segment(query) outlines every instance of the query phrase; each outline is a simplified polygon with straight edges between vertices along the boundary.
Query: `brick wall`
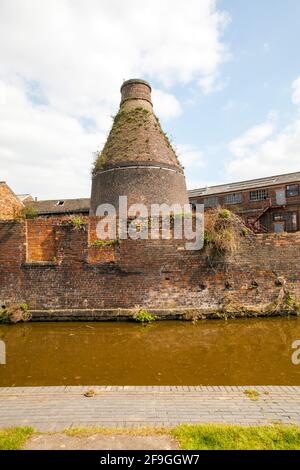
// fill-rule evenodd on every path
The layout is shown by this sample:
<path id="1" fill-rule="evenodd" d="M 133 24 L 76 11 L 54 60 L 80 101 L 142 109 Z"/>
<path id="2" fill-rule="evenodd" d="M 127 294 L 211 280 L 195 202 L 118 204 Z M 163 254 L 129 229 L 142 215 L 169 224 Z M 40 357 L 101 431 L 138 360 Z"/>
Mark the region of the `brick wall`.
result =
<path id="1" fill-rule="evenodd" d="M 37 262 L 41 261 L 53 261 L 56 256 L 56 238 L 55 227 L 52 220 L 48 218 L 48 219 L 27 220 L 27 261 Z"/>
<path id="2" fill-rule="evenodd" d="M 255 235 L 249 240 L 243 240 L 239 250 L 228 262 L 226 271 L 223 265 L 216 265 L 213 269 L 207 265 L 203 251 L 186 251 L 181 240 L 152 240 L 144 241 L 122 240 L 119 246 L 111 247 L 107 251 L 100 248 L 96 256 L 89 246 L 89 232 L 87 224 L 79 229 L 69 224 L 62 224 L 53 218 L 51 228 L 45 221 L 38 219 L 26 223 L 0 222 L 0 301 L 2 305 L 11 302 L 27 302 L 32 309 L 98 309 L 131 308 L 137 305 L 158 309 L 212 308 L 221 305 L 229 297 L 246 306 L 256 306 L 272 302 L 278 295 L 281 289 L 277 281 L 280 276 L 285 278 L 287 288 L 300 297 L 300 232 L 280 235 L 272 234 Z"/>

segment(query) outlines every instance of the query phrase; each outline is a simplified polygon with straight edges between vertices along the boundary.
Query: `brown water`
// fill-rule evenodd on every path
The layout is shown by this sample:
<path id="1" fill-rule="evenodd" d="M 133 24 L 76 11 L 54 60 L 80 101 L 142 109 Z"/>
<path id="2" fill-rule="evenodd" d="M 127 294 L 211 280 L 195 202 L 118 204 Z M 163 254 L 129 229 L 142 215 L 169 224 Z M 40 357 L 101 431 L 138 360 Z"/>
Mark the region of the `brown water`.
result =
<path id="1" fill-rule="evenodd" d="M 32 323 L 10 326 L 0 326 L 0 339 L 5 342 L 7 353 L 7 365 L 0 365 L 0 386 L 93 385 L 281 385 L 300 385 L 300 366 L 293 365 L 291 359 L 293 342 L 300 338 L 300 319 L 257 319 L 221 321 L 203 321 L 195 325 L 187 322 L 158 322 L 147 327 L 132 323 Z"/>

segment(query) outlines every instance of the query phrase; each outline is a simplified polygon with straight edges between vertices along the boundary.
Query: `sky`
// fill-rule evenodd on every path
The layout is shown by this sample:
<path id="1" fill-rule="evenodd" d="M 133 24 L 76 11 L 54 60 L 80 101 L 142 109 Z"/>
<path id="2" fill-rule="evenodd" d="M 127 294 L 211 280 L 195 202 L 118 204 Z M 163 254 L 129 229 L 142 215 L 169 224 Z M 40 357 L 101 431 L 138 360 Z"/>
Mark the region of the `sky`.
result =
<path id="1" fill-rule="evenodd" d="M 143 0 L 0 0 L 0 181 L 6 181 L 17 194 L 29 193 L 38 199 L 90 197 L 91 171 L 95 153 L 103 147 L 120 101 L 120 86 L 125 79 L 140 78 L 148 80 L 152 85 L 154 107 L 183 164 L 189 189 L 210 185 L 296 171 L 300 171 L 300 0 L 292 0 Z"/>

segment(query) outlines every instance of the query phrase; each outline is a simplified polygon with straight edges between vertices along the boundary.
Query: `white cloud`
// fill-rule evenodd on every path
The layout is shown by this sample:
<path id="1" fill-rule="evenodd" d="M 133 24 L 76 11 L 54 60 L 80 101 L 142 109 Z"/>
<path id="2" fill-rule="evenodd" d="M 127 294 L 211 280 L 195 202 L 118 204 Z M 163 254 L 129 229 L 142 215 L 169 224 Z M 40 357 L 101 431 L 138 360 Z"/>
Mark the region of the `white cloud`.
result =
<path id="1" fill-rule="evenodd" d="M 152 92 L 152 99 L 153 103 L 156 113 L 159 117 L 167 119 L 177 117 L 182 113 L 182 109 L 180 103 L 174 95 L 165 92 L 161 90 L 153 89 Z"/>
<path id="2" fill-rule="evenodd" d="M 292 87 L 293 92 L 292 96 L 292 100 L 294 104 L 300 104 L 300 76 L 293 82 Z"/>
<path id="3" fill-rule="evenodd" d="M 276 117 L 272 112 L 267 121 L 263 124 L 254 127 L 241 136 L 230 143 L 229 148 L 234 157 L 229 162 L 226 167 L 227 177 L 231 179 L 244 179 L 298 171 L 300 167 L 300 122 L 299 113 L 289 125 L 275 133 L 275 128 L 274 124 Z M 300 80 L 298 79 L 292 84 L 293 94 L 292 99 L 295 104 L 300 103 L 300 98 L 297 94 L 300 89 Z"/>
<path id="4" fill-rule="evenodd" d="M 123 79 L 138 77 L 154 80 L 158 89 L 154 94 L 158 112 L 163 118 L 177 117 L 181 111 L 180 103 L 168 88 L 177 84 L 198 83 L 204 90 L 208 85 L 213 88 L 220 64 L 229 57 L 220 35 L 228 22 L 228 16 L 217 9 L 215 0 L 189 0 L 189 5 L 179 0 L 154 0 L 150 2 L 110 0 L 54 0 L 42 2 L 38 0 L 0 0 L 0 79 L 9 90 L 8 102 L 1 111 L 0 157 L 2 173 L 16 191 L 33 191 L 40 197 L 50 196 L 55 197 L 61 191 L 65 194 L 76 195 L 85 195 L 87 187 L 90 183 L 88 173 L 83 177 L 89 166 L 91 148 L 103 145 L 103 132 L 107 132 L 110 122 L 110 115 L 116 112 L 120 97 L 119 88 Z M 50 184 L 45 183 L 45 176 L 50 174 L 44 162 L 52 161 L 53 172 L 67 170 L 73 165 L 69 149 L 73 149 L 74 166 L 79 171 L 64 175 L 64 191 L 59 183 L 60 176 Z M 97 140 L 84 126 L 87 122 L 98 134 Z M 26 185 L 24 180 L 26 168 Z"/>
<path id="5" fill-rule="evenodd" d="M 105 137 L 99 133 L 91 133 L 84 130 L 76 119 L 59 113 L 54 110 L 44 106 L 34 106 L 28 100 L 24 90 L 15 86 L 6 84 L 0 80 L 0 94 L 1 98 L 0 115 L 0 138 L 1 178 L 7 181 L 13 189 L 21 193 L 31 192 L 36 195 L 42 192 L 44 198 L 51 198 L 88 196 L 90 191 L 90 172 L 93 152 Z"/>
<path id="6" fill-rule="evenodd" d="M 202 151 L 198 149 L 191 145 L 185 144 L 180 144 L 176 146 L 176 149 L 180 163 L 181 163 L 185 170 L 185 174 L 189 187 L 192 188 L 199 187 L 199 181 L 200 175 L 199 170 L 206 166 L 205 165 L 204 157 Z"/>
<path id="7" fill-rule="evenodd" d="M 273 115 L 270 115 L 268 120 L 263 123 L 253 127 L 244 133 L 244 134 L 230 142 L 229 149 L 235 156 L 240 157 L 244 157 L 256 147 L 259 144 L 264 141 L 273 134 L 275 128 L 274 119 Z"/>

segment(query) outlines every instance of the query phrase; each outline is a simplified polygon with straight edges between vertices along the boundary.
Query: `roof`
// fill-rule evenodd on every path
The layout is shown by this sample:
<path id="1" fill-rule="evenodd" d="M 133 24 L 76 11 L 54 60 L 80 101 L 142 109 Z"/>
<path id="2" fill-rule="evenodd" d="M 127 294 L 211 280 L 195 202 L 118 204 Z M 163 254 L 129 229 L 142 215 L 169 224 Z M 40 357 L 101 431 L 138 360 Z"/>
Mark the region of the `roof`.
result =
<path id="1" fill-rule="evenodd" d="M 78 198 L 76 199 L 60 199 L 52 200 L 30 201 L 25 201 L 25 205 L 31 207 L 36 210 L 38 214 L 43 215 L 59 214 L 70 213 L 76 213 L 89 212 L 90 206 L 90 198 Z"/>
<path id="2" fill-rule="evenodd" d="M 32 202 L 33 200 L 33 199 L 31 195 L 29 194 L 17 194 L 16 196 L 23 202 L 27 199 L 31 200 Z"/>
<path id="3" fill-rule="evenodd" d="M 13 197 L 20 206 L 23 206 L 23 203 L 8 185 L 5 181 L 0 181 L 0 184 L 1 186 L 6 188 L 6 189 Z"/>
<path id="4" fill-rule="evenodd" d="M 262 178 L 243 181 L 239 182 L 229 183 L 196 189 L 188 191 L 189 198 L 190 197 L 207 196 L 246 190 L 267 187 L 280 184 L 286 184 L 296 182 L 300 182 L 300 172 L 295 172 L 286 174 Z"/>

